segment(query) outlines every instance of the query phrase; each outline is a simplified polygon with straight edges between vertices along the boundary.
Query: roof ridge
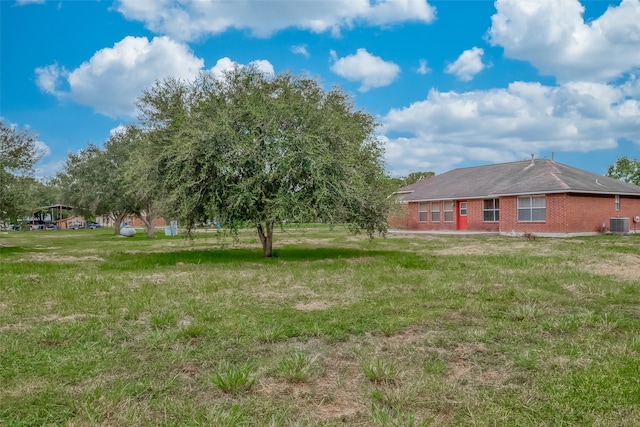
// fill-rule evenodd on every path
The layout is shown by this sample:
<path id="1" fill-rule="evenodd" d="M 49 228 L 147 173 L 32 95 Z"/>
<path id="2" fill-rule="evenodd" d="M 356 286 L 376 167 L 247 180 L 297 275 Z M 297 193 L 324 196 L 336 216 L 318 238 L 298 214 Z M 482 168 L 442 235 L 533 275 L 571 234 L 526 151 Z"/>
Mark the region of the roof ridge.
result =
<path id="1" fill-rule="evenodd" d="M 478 168 L 485 168 L 494 166 L 505 165 L 522 162 L 531 161 L 524 159 L 526 160 L 521 160 L 508 162 L 494 163 L 486 165 L 479 165 L 463 167 L 452 169 L 442 174 L 439 175 L 441 175 L 454 171 L 458 170 L 462 170 Z"/>

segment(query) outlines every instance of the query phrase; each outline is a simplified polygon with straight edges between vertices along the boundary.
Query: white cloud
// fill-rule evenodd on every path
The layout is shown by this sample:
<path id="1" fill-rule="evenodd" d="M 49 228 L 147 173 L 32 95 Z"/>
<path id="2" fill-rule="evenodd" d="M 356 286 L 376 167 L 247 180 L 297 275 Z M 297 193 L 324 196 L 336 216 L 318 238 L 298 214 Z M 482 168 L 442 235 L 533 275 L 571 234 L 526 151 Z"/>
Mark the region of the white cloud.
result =
<path id="1" fill-rule="evenodd" d="M 225 57 L 218 60 L 215 66 L 210 69 L 211 73 L 218 79 L 222 78 L 226 72 L 232 71 L 235 67 L 242 67 L 243 65 L 236 62 L 227 57 Z M 275 73 L 273 66 L 268 60 L 255 60 L 257 61 L 252 61 L 249 65 L 254 67 L 260 71 L 265 74 L 274 75 Z"/>
<path id="2" fill-rule="evenodd" d="M 225 57 L 218 60 L 215 66 L 210 70 L 215 77 L 219 79 L 223 77 L 225 73 L 232 70 L 236 67 L 237 63 L 228 58 L 229 57 Z"/>
<path id="3" fill-rule="evenodd" d="M 48 156 L 51 152 L 50 148 L 43 142 L 39 140 L 35 140 L 35 146 L 37 151 L 43 158 Z"/>
<path id="4" fill-rule="evenodd" d="M 591 80 L 607 82 L 640 67 L 640 0 L 622 0 L 619 6 L 611 7 L 600 17 L 587 23 L 583 20 L 584 7 L 576 0 L 496 0 L 497 13 L 492 17 L 492 26 L 489 31 L 490 42 L 495 46 L 502 46 L 507 57 L 530 62 L 544 74 L 554 76 L 561 82 L 576 80 Z"/>
<path id="5" fill-rule="evenodd" d="M 127 130 L 127 125 L 121 124 L 111 129 L 109 133 L 110 137 L 113 137 L 119 135 L 125 134 Z"/>
<path id="6" fill-rule="evenodd" d="M 65 163 L 65 159 L 60 159 L 58 160 L 50 161 L 46 162 L 43 160 L 38 163 L 35 170 L 34 176 L 39 179 L 48 178 L 54 177 L 58 172 L 61 172 L 64 168 Z"/>
<path id="7" fill-rule="evenodd" d="M 620 86 L 626 96 L 634 98 L 640 98 L 640 77 L 632 73 L 627 80 Z"/>
<path id="8" fill-rule="evenodd" d="M 525 159 L 530 153 L 555 152 L 585 152 L 616 147 L 616 139 L 625 138 L 640 144 L 640 101 L 626 98 L 623 89 L 600 83 L 573 83 L 556 87 L 543 86 L 539 83 L 513 82 L 508 88 L 460 93 L 431 90 L 426 100 L 414 103 L 405 108 L 391 110 L 383 119 L 383 131 L 387 138 L 386 157 L 389 169 L 401 174 L 417 170 L 431 170 L 443 172 L 454 167 L 464 159 L 487 163 Z"/>
<path id="9" fill-rule="evenodd" d="M 292 53 L 301 55 L 306 57 L 310 57 L 310 53 L 308 51 L 307 45 L 302 44 L 304 45 L 295 45 L 291 47 L 291 51 Z"/>
<path id="10" fill-rule="evenodd" d="M 461 81 L 468 81 L 472 80 L 474 76 L 485 68 L 485 66 L 482 62 L 482 55 L 484 54 L 484 50 L 474 46 L 472 49 L 466 50 L 459 56 L 457 60 L 446 67 L 445 72 L 447 73 L 456 75 Z"/>
<path id="11" fill-rule="evenodd" d="M 331 51 L 331 57 L 334 63 L 330 68 L 333 73 L 352 81 L 359 81 L 362 83 L 359 89 L 361 92 L 365 92 L 372 88 L 387 86 L 393 82 L 400 72 L 400 68 L 396 63 L 384 61 L 382 58 L 369 54 L 364 48 L 359 48 L 355 55 L 350 55 L 339 59 L 335 51 Z"/>
<path id="12" fill-rule="evenodd" d="M 259 70 L 264 74 L 274 75 L 275 71 L 272 64 L 267 60 L 254 60 L 256 61 L 252 61 L 249 65 L 256 67 Z"/>
<path id="13" fill-rule="evenodd" d="M 199 1 L 179 0 L 119 0 L 116 4 L 116 9 L 128 19 L 144 22 L 146 27 L 156 33 L 167 34 L 174 38 L 182 40 L 193 40 L 209 34 L 218 34 L 233 28 L 250 30 L 254 36 L 266 37 L 279 30 L 294 27 L 318 33 L 330 31 L 336 35 L 343 28 L 350 28 L 356 23 L 381 26 L 409 21 L 432 22 L 435 17 L 435 9 L 425 0 L 383 0 L 283 1 L 240 1 L 218 0 Z"/>
<path id="14" fill-rule="evenodd" d="M 57 64 L 52 64 L 47 66 L 35 69 L 36 77 L 36 83 L 41 90 L 50 94 L 63 96 L 62 92 L 58 90 L 59 86 L 63 84 L 69 73 L 67 70 Z"/>
<path id="15" fill-rule="evenodd" d="M 39 179 L 51 177 L 55 176 L 58 172 L 62 170 L 64 166 L 65 160 L 58 160 L 52 161 L 48 159 L 51 154 L 51 150 L 49 146 L 42 141 L 37 140 L 35 144 L 39 154 L 41 155 L 41 158 L 34 168 L 34 177 Z"/>
<path id="16" fill-rule="evenodd" d="M 165 37 L 157 37 L 149 42 L 145 37 L 134 37 L 128 36 L 110 48 L 105 48 L 99 51 L 72 72 L 56 64 L 35 69 L 37 85 L 44 91 L 64 100 L 91 107 L 98 113 L 112 117 L 135 116 L 135 102 L 145 88 L 150 87 L 157 80 L 169 77 L 188 80 L 196 77 L 204 65 L 204 61 L 194 55 L 188 46 Z M 211 72 L 219 77 L 226 71 L 241 65 L 226 57 L 217 61 Z M 274 68 L 268 60 L 257 60 L 249 63 L 266 74 L 274 74 Z"/>
<path id="17" fill-rule="evenodd" d="M 431 71 L 427 64 L 427 61 L 423 59 L 422 58 L 419 62 L 419 68 L 417 69 L 417 73 L 423 75 L 430 73 Z"/>
<path id="18" fill-rule="evenodd" d="M 156 80 L 171 76 L 185 79 L 194 78 L 203 66 L 203 60 L 194 56 L 188 47 L 164 37 L 158 37 L 149 42 L 146 38 L 128 36 L 110 48 L 105 48 L 95 53 L 91 59 L 83 63 L 73 71 L 68 71 L 55 64 L 36 69 L 37 83 L 41 89 L 58 97 L 80 104 L 90 106 L 100 113 L 109 116 L 131 116 L 135 114 L 135 101 L 143 89 L 148 87 Z"/>

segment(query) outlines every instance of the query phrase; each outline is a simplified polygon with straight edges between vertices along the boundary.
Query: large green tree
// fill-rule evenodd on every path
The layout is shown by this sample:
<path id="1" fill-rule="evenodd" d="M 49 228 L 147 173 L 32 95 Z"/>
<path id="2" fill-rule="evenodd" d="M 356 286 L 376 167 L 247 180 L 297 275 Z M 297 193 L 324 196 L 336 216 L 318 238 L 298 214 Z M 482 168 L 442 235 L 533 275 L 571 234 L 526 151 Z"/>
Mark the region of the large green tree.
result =
<path id="1" fill-rule="evenodd" d="M 27 179 L 33 176 L 33 167 L 42 156 L 42 152 L 37 148 L 37 136 L 27 130 L 21 130 L 0 120 L 0 222 L 5 222 L 12 218 L 23 217 L 29 214 L 30 204 L 29 194 L 33 183 L 33 179 Z"/>
<path id="2" fill-rule="evenodd" d="M 284 222 L 318 221 L 348 224 L 353 231 L 365 230 L 370 236 L 386 230 L 387 195 L 384 190 L 384 173 L 381 142 L 373 135 L 377 124 L 371 115 L 355 108 L 349 96 L 337 87 L 325 91 L 316 79 L 288 74 L 269 76 L 254 68 L 239 67 L 219 78 L 205 72 L 192 83 L 166 79 L 144 93 L 139 101 L 140 119 L 158 148 L 150 167 L 161 171 L 162 189 L 168 208 L 191 227 L 198 221 L 215 217 L 227 226 L 234 227 L 241 222 L 255 224 L 265 257 L 272 256 L 273 227 Z"/>
<path id="3" fill-rule="evenodd" d="M 640 185 L 640 161 L 623 156 L 623 157 L 618 158 L 615 164 L 609 166 L 606 175 L 623 181 L 637 185 Z"/>

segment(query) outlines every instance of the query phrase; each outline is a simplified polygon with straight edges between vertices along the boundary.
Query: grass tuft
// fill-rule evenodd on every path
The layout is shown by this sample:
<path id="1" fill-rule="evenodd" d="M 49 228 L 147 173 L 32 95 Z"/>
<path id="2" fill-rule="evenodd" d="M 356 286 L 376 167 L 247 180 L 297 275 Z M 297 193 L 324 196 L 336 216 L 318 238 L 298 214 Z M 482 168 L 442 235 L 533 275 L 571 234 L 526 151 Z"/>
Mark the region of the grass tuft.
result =
<path id="1" fill-rule="evenodd" d="M 279 362 L 278 369 L 279 374 L 284 377 L 287 381 L 295 383 L 308 382 L 317 369 L 315 365 L 316 358 L 312 358 L 300 351 L 295 351 L 293 355 L 282 358 Z"/>
<path id="2" fill-rule="evenodd" d="M 245 393 L 251 390 L 255 384 L 254 369 L 251 365 L 245 364 L 246 365 L 234 366 L 220 366 L 216 373 L 209 377 L 210 382 L 224 392 L 235 394 Z"/>
<path id="3" fill-rule="evenodd" d="M 379 359 L 374 362 L 368 361 L 363 363 L 362 367 L 365 378 L 374 383 L 392 383 L 396 381 L 398 370 L 393 362 L 385 362 Z"/>

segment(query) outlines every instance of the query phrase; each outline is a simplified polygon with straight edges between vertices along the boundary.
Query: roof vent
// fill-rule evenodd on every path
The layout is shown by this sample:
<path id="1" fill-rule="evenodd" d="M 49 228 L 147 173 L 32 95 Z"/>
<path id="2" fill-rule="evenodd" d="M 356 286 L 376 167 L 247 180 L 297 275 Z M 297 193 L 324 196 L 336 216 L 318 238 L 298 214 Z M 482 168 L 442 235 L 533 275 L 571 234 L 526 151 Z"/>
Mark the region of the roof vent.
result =
<path id="1" fill-rule="evenodd" d="M 616 234 L 625 234 L 629 233 L 629 218 L 610 218 L 610 232 Z"/>

